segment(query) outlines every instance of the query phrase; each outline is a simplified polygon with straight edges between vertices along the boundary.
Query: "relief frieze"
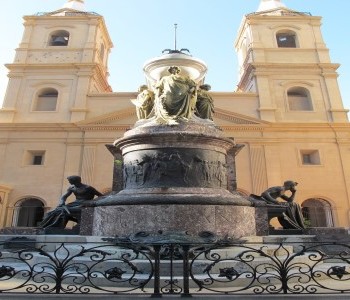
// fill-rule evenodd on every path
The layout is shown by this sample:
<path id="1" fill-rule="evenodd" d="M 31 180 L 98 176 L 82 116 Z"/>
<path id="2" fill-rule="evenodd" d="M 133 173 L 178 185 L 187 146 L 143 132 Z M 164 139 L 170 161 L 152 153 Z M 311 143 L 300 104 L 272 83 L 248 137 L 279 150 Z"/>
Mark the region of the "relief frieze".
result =
<path id="1" fill-rule="evenodd" d="M 125 157 L 123 167 L 124 188 L 147 187 L 210 187 L 227 188 L 227 167 L 224 157 L 216 154 L 213 155 L 200 150 L 192 151 L 186 151 L 190 153 L 172 152 L 159 152 L 152 154 L 143 154 L 133 157 Z"/>

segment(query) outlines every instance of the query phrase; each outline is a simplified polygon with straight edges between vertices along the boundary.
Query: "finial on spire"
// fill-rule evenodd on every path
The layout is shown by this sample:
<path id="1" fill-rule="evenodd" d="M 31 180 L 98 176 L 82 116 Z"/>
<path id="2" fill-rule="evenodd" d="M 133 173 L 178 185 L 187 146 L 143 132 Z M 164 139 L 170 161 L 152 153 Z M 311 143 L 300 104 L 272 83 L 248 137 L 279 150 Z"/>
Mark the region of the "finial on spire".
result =
<path id="1" fill-rule="evenodd" d="M 165 49 L 161 52 L 163 53 L 167 52 L 168 54 L 179 53 L 186 54 L 183 52 L 188 52 L 188 55 L 190 55 L 190 51 L 189 50 L 185 48 L 181 48 L 180 50 L 177 50 L 177 23 L 174 23 L 174 49 Z"/>
<path id="2" fill-rule="evenodd" d="M 65 8 L 67 8 L 76 10 L 81 11 L 85 11 L 85 5 L 84 0 L 68 0 L 66 4 L 62 7 Z"/>
<path id="3" fill-rule="evenodd" d="M 175 23 L 174 26 L 174 49 L 176 52 L 177 48 L 177 23 Z"/>

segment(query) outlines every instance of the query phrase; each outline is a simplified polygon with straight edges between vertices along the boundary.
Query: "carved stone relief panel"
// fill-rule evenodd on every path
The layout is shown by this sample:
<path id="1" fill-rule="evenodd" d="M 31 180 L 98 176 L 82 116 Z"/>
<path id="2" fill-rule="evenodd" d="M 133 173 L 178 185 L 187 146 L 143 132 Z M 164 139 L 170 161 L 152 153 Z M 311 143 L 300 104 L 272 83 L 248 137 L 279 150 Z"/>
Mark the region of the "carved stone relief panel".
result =
<path id="1" fill-rule="evenodd" d="M 123 173 L 124 183 L 124 188 L 128 189 L 131 188 L 169 187 L 196 187 L 227 188 L 227 168 L 225 155 L 215 151 L 199 149 L 172 149 L 153 150 L 144 150 L 131 152 L 124 155 Z"/>

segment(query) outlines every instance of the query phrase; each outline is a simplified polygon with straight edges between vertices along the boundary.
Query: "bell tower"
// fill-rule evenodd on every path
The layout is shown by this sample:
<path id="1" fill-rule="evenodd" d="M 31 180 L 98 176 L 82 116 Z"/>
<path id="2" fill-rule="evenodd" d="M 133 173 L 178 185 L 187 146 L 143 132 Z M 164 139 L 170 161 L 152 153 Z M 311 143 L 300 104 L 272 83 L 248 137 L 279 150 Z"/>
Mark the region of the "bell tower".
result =
<path id="1" fill-rule="evenodd" d="M 18 48 L 13 63 L 5 65 L 9 70 L 9 81 L 3 107 L 0 111 L 3 122 L 34 122 L 39 119 L 43 122 L 75 122 L 84 120 L 87 110 L 87 94 L 96 93 L 111 92 L 111 88 L 108 83 L 108 57 L 110 50 L 113 46 L 106 27 L 103 17 L 93 12 L 86 11 L 84 0 L 69 0 L 62 8 L 53 12 L 41 13 L 24 17 L 24 32 L 22 40 Z"/>
<path id="2" fill-rule="evenodd" d="M 261 0 L 258 10 L 245 16 L 242 21 L 235 43 L 235 47 L 239 60 L 239 78 L 238 91 L 258 93 L 259 102 L 259 111 L 261 119 L 272 122 L 347 122 L 347 110 L 344 110 L 337 80 L 337 70 L 339 65 L 331 62 L 328 50 L 323 39 L 321 29 L 321 17 L 313 16 L 309 13 L 296 11 L 288 8 L 279 0 Z"/>

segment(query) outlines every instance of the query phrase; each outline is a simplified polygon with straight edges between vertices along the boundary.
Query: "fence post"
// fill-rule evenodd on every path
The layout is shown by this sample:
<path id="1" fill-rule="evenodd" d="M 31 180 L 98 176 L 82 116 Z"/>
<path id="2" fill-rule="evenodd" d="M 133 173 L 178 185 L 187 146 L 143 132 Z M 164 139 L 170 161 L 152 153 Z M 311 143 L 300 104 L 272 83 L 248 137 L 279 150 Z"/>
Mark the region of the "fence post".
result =
<path id="1" fill-rule="evenodd" d="M 160 290 L 160 253 L 161 245 L 155 245 L 153 246 L 154 248 L 154 289 L 152 297 L 157 297 L 161 295 Z"/>
<path id="2" fill-rule="evenodd" d="M 182 296 L 185 297 L 191 297 L 191 295 L 189 291 L 189 250 L 189 245 L 182 245 L 183 251 L 183 292 Z"/>

